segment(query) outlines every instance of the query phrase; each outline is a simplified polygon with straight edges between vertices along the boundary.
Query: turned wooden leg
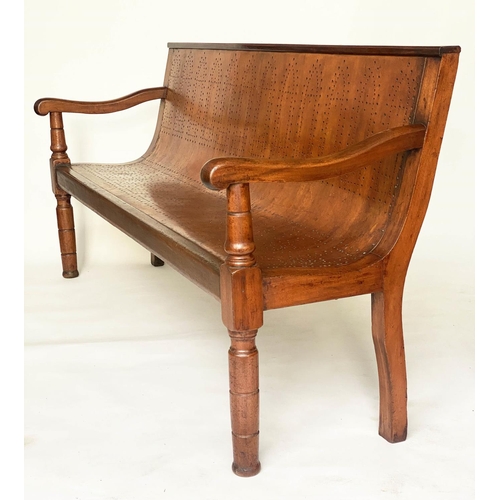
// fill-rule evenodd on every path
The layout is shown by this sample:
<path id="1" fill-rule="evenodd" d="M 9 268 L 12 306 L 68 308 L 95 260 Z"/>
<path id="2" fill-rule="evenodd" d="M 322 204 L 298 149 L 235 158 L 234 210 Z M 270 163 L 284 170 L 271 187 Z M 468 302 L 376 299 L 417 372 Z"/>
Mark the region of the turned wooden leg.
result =
<path id="1" fill-rule="evenodd" d="M 220 274 L 222 317 L 223 323 L 228 329 L 231 340 L 229 355 L 230 397 L 233 450 L 233 472 L 240 476 L 248 477 L 258 474 L 261 468 L 258 456 L 259 438 L 259 406 L 258 353 L 255 343 L 256 332 L 263 324 L 263 301 L 262 276 L 253 254 L 255 247 L 253 240 L 252 221 L 250 209 L 250 193 L 248 184 L 236 184 L 229 187 L 227 191 L 227 227 L 225 249 L 227 256 L 225 263 L 221 267 Z"/>
<path id="2" fill-rule="evenodd" d="M 50 161 L 52 188 L 57 201 L 57 205 L 56 209 L 63 273 L 62 274 L 64 278 L 74 278 L 78 276 L 76 250 L 76 243 L 74 225 L 73 209 L 71 205 L 71 196 L 67 193 L 58 185 L 57 178 L 57 168 L 61 165 L 65 166 L 70 165 L 70 160 L 66 152 L 67 148 L 63 125 L 62 112 L 50 112 L 51 141 L 51 147 L 52 155 Z"/>
<path id="3" fill-rule="evenodd" d="M 394 288 L 372 294 L 372 329 L 378 368 L 380 395 L 380 407 L 379 434 L 391 443 L 405 441 L 407 434 L 407 386 L 402 321 L 402 287 Z"/>
<path id="4" fill-rule="evenodd" d="M 164 261 L 152 253 L 151 254 L 151 265 L 155 267 L 160 267 L 164 265 Z"/>
<path id="5" fill-rule="evenodd" d="M 62 274 L 64 278 L 74 278 L 79 275 L 77 267 L 76 243 L 74 226 L 73 209 L 70 202 L 71 196 L 68 194 L 56 194 L 57 204 L 56 210 L 60 245 L 63 272 Z"/>
<path id="6" fill-rule="evenodd" d="M 229 331 L 231 342 L 229 353 L 230 399 L 233 448 L 233 459 L 232 469 L 235 474 L 245 477 L 257 475 L 261 468 L 258 456 L 259 444 L 259 386 L 258 363 L 258 353 L 255 343 L 256 330 L 244 332 Z"/>

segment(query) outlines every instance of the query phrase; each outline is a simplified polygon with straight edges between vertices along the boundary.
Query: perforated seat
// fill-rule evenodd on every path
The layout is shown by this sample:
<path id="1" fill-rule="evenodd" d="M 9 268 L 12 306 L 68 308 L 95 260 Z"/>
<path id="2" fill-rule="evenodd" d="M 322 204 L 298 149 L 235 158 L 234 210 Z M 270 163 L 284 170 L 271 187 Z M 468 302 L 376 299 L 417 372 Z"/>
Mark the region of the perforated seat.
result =
<path id="1" fill-rule="evenodd" d="M 120 199 L 124 204 L 147 215 L 160 224 L 199 246 L 200 251 L 204 251 L 222 264 L 226 255 L 224 251 L 226 200 L 221 192 L 207 190 L 201 183 L 179 174 L 173 169 L 167 169 L 146 159 L 136 163 L 118 164 L 74 164 L 67 173 L 94 190 L 98 187 L 104 196 Z M 264 274 L 269 269 L 305 268 L 309 271 L 316 268 L 337 267 L 348 265 L 370 254 L 383 235 L 383 228 L 373 228 L 367 221 L 365 230 L 361 233 L 347 233 L 337 224 L 337 231 L 326 230 L 318 226 L 317 216 L 302 212 L 296 221 L 270 210 L 263 200 L 254 204 L 253 214 L 254 236 L 256 246 L 255 255 Z M 277 198 L 283 197 L 286 186 L 270 186 L 266 194 Z M 349 205 L 349 195 L 341 192 L 337 195 L 344 196 L 344 204 Z M 302 210 L 298 199 L 297 210 Z M 333 219 L 338 214 L 332 214 Z"/>

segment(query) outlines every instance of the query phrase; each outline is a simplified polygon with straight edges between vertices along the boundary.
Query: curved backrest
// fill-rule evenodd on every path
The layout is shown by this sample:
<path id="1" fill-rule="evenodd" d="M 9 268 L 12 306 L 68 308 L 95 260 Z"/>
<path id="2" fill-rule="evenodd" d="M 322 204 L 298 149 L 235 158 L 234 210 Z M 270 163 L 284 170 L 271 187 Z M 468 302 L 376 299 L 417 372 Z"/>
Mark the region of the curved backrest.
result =
<path id="1" fill-rule="evenodd" d="M 328 47 L 197 45 L 171 44 L 164 85 L 170 89 L 161 112 L 156 141 L 150 151 L 152 159 L 177 172 L 186 182 L 199 184 L 200 169 L 206 161 L 214 157 L 229 156 L 267 158 L 308 158 L 331 154 L 381 131 L 418 122 L 429 124 L 442 54 L 458 52 L 458 47 L 438 48 Z M 418 170 L 420 153 L 397 155 L 349 174 L 327 181 L 297 184 L 261 184 L 252 186 L 252 200 L 254 208 L 263 210 L 273 217 L 284 217 L 328 238 L 334 233 L 337 240 L 346 240 L 346 246 L 357 244 L 352 236 L 353 228 L 375 247 L 384 242 L 384 234 L 393 234 L 392 240 L 385 243 L 388 248 L 394 244 L 403 224 Z"/>

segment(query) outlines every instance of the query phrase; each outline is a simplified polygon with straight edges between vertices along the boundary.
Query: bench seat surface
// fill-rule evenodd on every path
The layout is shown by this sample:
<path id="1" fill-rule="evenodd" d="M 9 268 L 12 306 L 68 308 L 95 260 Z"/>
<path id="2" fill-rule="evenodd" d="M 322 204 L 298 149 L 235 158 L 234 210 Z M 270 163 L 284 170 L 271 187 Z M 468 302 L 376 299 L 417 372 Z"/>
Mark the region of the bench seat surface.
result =
<path id="1" fill-rule="evenodd" d="M 102 196 L 123 201 L 116 209 L 137 211 L 147 216 L 152 226 L 164 227 L 167 234 L 169 229 L 197 246 L 200 252 L 206 255 L 206 259 L 220 266 L 224 261 L 225 222 L 226 206 L 225 193 L 212 191 L 189 177 L 174 170 L 144 159 L 135 163 L 117 164 L 73 164 L 64 175 L 77 179 L 79 183 L 95 191 L 97 186 Z M 285 268 L 314 269 L 344 267 L 365 258 L 376 246 L 379 233 L 374 231 L 371 238 L 357 234 L 343 234 L 341 238 L 334 232 L 326 232 L 316 228 L 312 218 L 310 227 L 306 227 L 304 220 L 299 223 L 267 210 L 264 204 L 257 204 L 252 207 L 256 248 L 255 255 L 264 275 L 275 274 L 278 269 Z M 268 188 L 278 196 L 285 186 L 275 185 Z M 337 196 L 346 196 L 342 191 Z"/>

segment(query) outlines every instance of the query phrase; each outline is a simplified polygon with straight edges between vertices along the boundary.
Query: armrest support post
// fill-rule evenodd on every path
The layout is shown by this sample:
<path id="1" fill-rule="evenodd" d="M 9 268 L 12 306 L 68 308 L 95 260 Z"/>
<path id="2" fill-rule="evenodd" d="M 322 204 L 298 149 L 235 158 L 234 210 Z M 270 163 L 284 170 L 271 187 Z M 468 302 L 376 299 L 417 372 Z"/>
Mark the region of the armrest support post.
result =
<path id="1" fill-rule="evenodd" d="M 71 162 L 66 152 L 67 148 L 63 123 L 62 113 L 58 112 L 50 112 L 50 127 L 51 143 L 50 148 L 52 152 L 50 160 L 51 180 L 53 193 L 57 196 L 67 195 L 67 193 L 58 186 L 56 176 L 56 169 L 58 165 L 69 165 Z"/>
<path id="2" fill-rule="evenodd" d="M 227 254 L 226 264 L 231 267 L 243 268 L 253 266 L 256 262 L 253 253 L 255 246 L 253 240 L 253 233 L 250 200 L 250 192 L 248 184 L 232 184 L 227 189 L 227 227 L 226 240 L 224 248 Z"/>
<path id="3" fill-rule="evenodd" d="M 51 162 L 54 166 L 60 164 L 70 164 L 70 159 L 66 153 L 67 149 L 62 116 L 62 112 L 50 112 L 51 144 L 50 148 L 52 152 Z"/>

